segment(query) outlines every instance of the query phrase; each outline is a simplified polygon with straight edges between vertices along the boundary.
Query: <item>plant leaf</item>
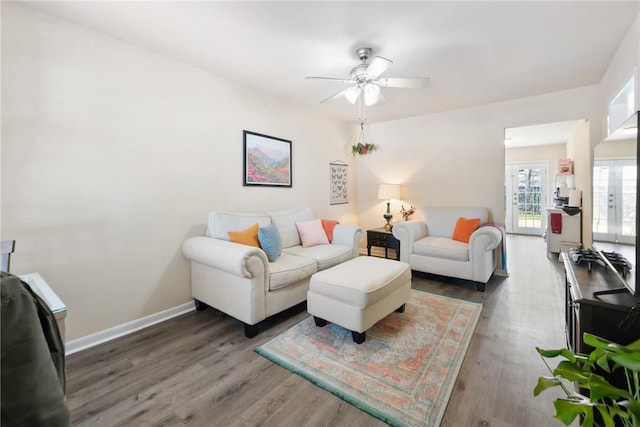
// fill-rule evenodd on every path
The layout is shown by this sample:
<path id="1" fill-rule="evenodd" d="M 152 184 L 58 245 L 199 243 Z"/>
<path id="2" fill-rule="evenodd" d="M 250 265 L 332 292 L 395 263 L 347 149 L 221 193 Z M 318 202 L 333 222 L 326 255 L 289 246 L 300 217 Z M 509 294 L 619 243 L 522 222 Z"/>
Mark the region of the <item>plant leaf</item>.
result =
<path id="1" fill-rule="evenodd" d="M 640 419 L 640 401 L 636 400 L 624 400 L 626 401 L 622 401 L 618 402 L 618 406 L 626 408 L 629 414 L 632 414 L 635 419 L 636 425 Z"/>
<path id="2" fill-rule="evenodd" d="M 632 397 L 627 390 L 618 388 L 612 385 L 604 378 L 594 375 L 586 386 L 590 391 L 590 397 L 592 402 L 600 401 L 604 397 L 608 397 L 613 400 L 617 400 L 621 398 L 626 398 L 628 399 Z"/>
<path id="3" fill-rule="evenodd" d="M 554 406 L 556 410 L 555 418 L 562 422 L 566 426 L 570 425 L 579 415 L 583 415 L 584 419 L 581 425 L 583 427 L 593 427 L 593 408 L 587 404 L 585 405 L 582 401 L 578 401 L 571 399 L 558 399 L 554 401 Z M 586 423 L 590 417 L 591 423 Z"/>
<path id="4" fill-rule="evenodd" d="M 560 349 L 545 350 L 538 347 L 536 347 L 536 351 L 542 356 L 546 358 L 553 358 L 561 356 L 572 362 L 575 362 L 576 358 L 575 354 L 566 348 Z"/>
<path id="5" fill-rule="evenodd" d="M 583 339 L 584 343 L 594 348 L 605 348 L 608 344 L 612 343 L 608 340 L 604 339 L 592 334 L 585 332 L 583 335 Z"/>
<path id="6" fill-rule="evenodd" d="M 619 352 L 627 350 L 626 347 L 621 345 L 585 332 L 583 335 L 583 340 L 586 344 L 591 346 L 597 349 L 601 349 L 613 352 Z"/>
<path id="7" fill-rule="evenodd" d="M 612 371 L 609 365 L 609 354 L 600 350 L 596 350 L 592 353 L 596 359 L 595 362 L 598 366 L 606 372 L 608 373 Z"/>
<path id="8" fill-rule="evenodd" d="M 636 353 L 622 353 L 620 354 L 615 354 L 610 357 L 614 362 L 620 366 L 633 371 L 640 371 L 640 354 Z"/>
<path id="9" fill-rule="evenodd" d="M 561 361 L 553 372 L 554 376 L 559 376 L 571 381 L 587 382 L 587 381 L 591 375 L 590 371 L 586 371 L 581 367 L 576 365 L 568 361 Z"/>
<path id="10" fill-rule="evenodd" d="M 533 391 L 533 396 L 537 396 L 544 391 L 550 388 L 558 386 L 562 384 L 560 380 L 554 377 L 539 377 L 537 384 Z"/>
<path id="11" fill-rule="evenodd" d="M 626 346 L 629 350 L 637 352 L 640 351 L 640 338 L 632 343 Z"/>
<path id="12" fill-rule="evenodd" d="M 614 408 L 610 408 L 604 405 L 598 405 L 597 408 L 601 416 L 602 420 L 604 423 L 605 427 L 615 427 L 612 414 L 610 413 L 609 409 L 616 409 Z"/>

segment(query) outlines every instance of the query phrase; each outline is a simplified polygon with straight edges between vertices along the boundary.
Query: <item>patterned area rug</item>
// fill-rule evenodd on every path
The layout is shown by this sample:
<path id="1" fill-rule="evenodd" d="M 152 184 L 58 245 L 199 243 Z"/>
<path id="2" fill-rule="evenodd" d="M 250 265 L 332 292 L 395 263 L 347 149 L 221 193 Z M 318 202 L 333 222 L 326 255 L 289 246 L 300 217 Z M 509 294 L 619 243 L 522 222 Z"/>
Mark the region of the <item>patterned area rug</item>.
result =
<path id="1" fill-rule="evenodd" d="M 259 354 L 321 387 L 387 423 L 396 426 L 439 426 L 483 306 L 479 303 L 413 290 L 404 313 L 394 312 L 367 331 L 365 343 L 358 345 L 353 343 L 350 331 L 333 324 L 316 328 L 312 315 L 255 350 Z"/>

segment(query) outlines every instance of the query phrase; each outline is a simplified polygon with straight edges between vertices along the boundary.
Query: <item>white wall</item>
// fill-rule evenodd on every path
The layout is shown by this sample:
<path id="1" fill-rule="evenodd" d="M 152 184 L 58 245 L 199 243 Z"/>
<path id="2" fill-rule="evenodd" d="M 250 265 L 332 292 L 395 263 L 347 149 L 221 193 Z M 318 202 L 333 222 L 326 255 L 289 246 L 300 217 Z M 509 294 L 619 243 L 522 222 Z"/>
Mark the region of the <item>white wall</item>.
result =
<path id="1" fill-rule="evenodd" d="M 590 123 L 586 121 L 578 124 L 573 134 L 569 138 L 567 142 L 567 157 L 572 159 L 574 163 L 574 187 L 582 192 L 582 242 L 585 247 L 591 247 L 592 243 L 592 183 L 592 152 L 590 140 Z M 598 138 L 594 134 L 593 138 Z"/>
<path id="2" fill-rule="evenodd" d="M 203 234 L 209 210 L 267 210 L 311 205 L 317 215 L 356 224 L 356 197 L 348 204 L 329 206 L 329 162 L 339 159 L 353 164 L 349 151 L 350 126 L 272 96 L 236 84 L 190 66 L 13 3 L 2 4 L 2 239 L 17 239 L 16 253 L 12 256 L 12 272 L 18 274 L 39 271 L 68 306 L 67 340 L 78 338 L 190 301 L 189 268 L 180 247 L 186 237 Z M 289 139 L 293 142 L 293 189 L 242 187 L 242 129 Z M 356 187 L 354 177 L 349 188 L 353 196 Z"/>
<path id="3" fill-rule="evenodd" d="M 559 160 L 566 157 L 566 143 L 556 143 L 558 144 L 541 145 L 518 148 L 507 148 L 505 151 L 505 161 L 507 164 L 512 163 L 516 163 L 542 161 L 548 161 L 550 177 L 551 179 L 557 169 Z M 550 180 L 552 183 L 553 179 Z"/>
<path id="4" fill-rule="evenodd" d="M 365 228 L 380 226 L 385 203 L 376 198 L 377 185 L 384 181 L 401 183 L 404 190 L 403 203 L 413 204 L 420 210 L 424 206 L 483 206 L 490 209 L 494 221 L 504 224 L 504 166 L 505 162 L 504 143 L 504 129 L 552 122 L 585 119 L 597 123 L 589 127 L 590 139 L 599 138 L 600 133 L 598 109 L 598 86 L 591 86 L 532 97 L 375 124 L 370 126 L 370 139 L 381 147 L 371 155 L 358 157 L 357 193 L 360 224 Z M 584 143 L 583 150 L 589 151 L 589 138 Z M 576 166 L 584 169 L 590 166 L 581 164 Z M 393 208 L 396 212 L 400 206 L 397 202 Z"/>

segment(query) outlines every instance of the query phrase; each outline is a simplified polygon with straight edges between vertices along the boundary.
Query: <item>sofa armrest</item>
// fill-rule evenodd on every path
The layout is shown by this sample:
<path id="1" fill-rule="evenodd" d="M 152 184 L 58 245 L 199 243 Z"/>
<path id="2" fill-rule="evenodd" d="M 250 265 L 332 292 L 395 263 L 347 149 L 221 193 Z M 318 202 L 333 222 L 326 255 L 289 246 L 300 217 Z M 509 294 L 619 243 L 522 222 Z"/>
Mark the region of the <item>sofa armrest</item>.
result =
<path id="1" fill-rule="evenodd" d="M 354 255 L 354 257 L 358 255 L 359 245 L 363 237 L 363 233 L 361 228 L 357 226 L 353 225 L 343 224 L 337 224 L 333 231 L 333 239 L 331 244 L 335 244 L 352 248 Z"/>
<path id="2" fill-rule="evenodd" d="M 496 249 L 502 240 L 502 234 L 496 227 L 480 227 L 472 233 L 469 243 L 470 258 L 473 252 L 487 252 Z"/>
<path id="3" fill-rule="evenodd" d="M 269 264 L 266 255 L 262 249 L 216 238 L 199 236 L 187 239 L 183 244 L 182 248 L 184 256 L 188 259 L 228 273 L 241 277 L 252 278 L 256 272 L 269 274 Z M 261 268 L 252 267 L 257 263 Z"/>
<path id="4" fill-rule="evenodd" d="M 424 221 L 418 220 L 414 220 L 412 221 L 404 221 L 395 223 L 392 229 L 392 233 L 395 238 L 400 241 L 400 261 L 409 263 L 408 262 L 409 255 L 413 253 L 413 246 L 415 241 L 427 236 L 427 227 Z"/>

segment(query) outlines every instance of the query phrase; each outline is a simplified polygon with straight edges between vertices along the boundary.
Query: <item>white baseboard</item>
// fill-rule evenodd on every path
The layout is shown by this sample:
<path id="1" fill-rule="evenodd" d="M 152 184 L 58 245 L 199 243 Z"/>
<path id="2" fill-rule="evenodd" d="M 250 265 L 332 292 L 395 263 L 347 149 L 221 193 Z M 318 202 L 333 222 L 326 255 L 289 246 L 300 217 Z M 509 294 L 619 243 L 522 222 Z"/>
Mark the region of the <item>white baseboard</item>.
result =
<path id="1" fill-rule="evenodd" d="M 496 269 L 494 273 L 497 276 L 505 277 L 509 277 L 509 275 L 506 269 Z"/>
<path id="2" fill-rule="evenodd" d="M 187 303 L 129 322 L 92 334 L 70 341 L 65 344 L 65 354 L 69 355 L 77 352 L 123 336 L 189 312 L 195 310 L 195 303 L 192 301 Z"/>

